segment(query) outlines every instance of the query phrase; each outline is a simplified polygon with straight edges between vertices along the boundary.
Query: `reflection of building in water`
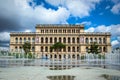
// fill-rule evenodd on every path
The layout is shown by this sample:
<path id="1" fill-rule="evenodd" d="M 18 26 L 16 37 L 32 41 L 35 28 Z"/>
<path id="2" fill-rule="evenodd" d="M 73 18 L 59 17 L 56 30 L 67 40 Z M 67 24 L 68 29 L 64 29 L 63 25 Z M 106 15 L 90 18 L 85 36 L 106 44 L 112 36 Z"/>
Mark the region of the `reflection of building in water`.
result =
<path id="1" fill-rule="evenodd" d="M 48 76 L 46 77 L 50 80 L 74 80 L 75 76 L 67 75 L 61 75 L 59 76 Z"/>
<path id="2" fill-rule="evenodd" d="M 97 42 L 99 44 L 99 48 L 102 53 L 109 52 L 111 49 L 110 37 L 110 33 L 92 32 L 84 32 L 84 26 L 82 25 L 49 25 L 45 24 L 43 25 L 41 24 L 36 26 L 36 32 L 11 32 L 10 35 L 10 50 L 13 52 L 21 52 L 22 50 L 22 46 L 24 43 L 24 42 L 28 41 L 32 44 L 31 49 L 32 52 L 38 54 L 40 58 L 42 55 L 49 58 L 75 58 L 75 57 L 79 58 L 79 55 L 82 54 L 86 53 L 89 47 L 91 42 Z M 51 50 L 50 47 L 51 46 L 56 42 L 60 42 L 65 44 L 67 46 L 63 49 L 60 49 L 59 51 L 59 55 L 58 53 L 57 55 L 55 50 Z"/>

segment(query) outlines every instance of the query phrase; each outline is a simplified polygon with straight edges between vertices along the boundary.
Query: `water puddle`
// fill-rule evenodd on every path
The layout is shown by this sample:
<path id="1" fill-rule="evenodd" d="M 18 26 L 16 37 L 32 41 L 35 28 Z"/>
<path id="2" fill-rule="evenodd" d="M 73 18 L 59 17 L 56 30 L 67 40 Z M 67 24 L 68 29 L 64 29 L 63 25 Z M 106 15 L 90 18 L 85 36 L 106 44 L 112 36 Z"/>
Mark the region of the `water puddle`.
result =
<path id="1" fill-rule="evenodd" d="M 53 70 L 60 70 L 71 69 L 71 66 L 52 66 L 48 69 Z"/>
<path id="2" fill-rule="evenodd" d="M 75 76 L 67 75 L 60 75 L 58 76 L 48 76 L 46 77 L 50 80 L 74 80 Z"/>
<path id="3" fill-rule="evenodd" d="M 120 76 L 117 76 L 104 74 L 100 77 L 103 77 L 107 80 L 120 80 Z"/>

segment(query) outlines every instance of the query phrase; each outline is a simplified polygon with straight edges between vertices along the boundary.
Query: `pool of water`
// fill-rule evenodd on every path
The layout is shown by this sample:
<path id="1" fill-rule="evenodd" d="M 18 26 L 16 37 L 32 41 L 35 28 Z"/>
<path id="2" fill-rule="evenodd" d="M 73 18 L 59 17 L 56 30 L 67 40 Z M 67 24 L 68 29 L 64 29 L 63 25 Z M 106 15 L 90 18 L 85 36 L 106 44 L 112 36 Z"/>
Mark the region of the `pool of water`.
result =
<path id="1" fill-rule="evenodd" d="M 67 75 L 59 75 L 57 76 L 48 76 L 46 77 L 50 80 L 74 80 L 75 76 Z"/>
<path id="2" fill-rule="evenodd" d="M 109 80 L 120 80 L 120 76 L 117 76 L 104 74 L 100 77 L 106 78 L 104 79 Z"/>

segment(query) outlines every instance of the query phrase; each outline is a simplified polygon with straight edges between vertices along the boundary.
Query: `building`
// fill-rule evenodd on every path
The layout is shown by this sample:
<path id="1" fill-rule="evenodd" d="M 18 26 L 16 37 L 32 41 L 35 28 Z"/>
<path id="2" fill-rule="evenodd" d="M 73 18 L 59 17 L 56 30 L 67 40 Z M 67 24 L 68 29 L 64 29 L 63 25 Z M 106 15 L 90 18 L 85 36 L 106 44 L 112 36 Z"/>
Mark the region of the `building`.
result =
<path id="1" fill-rule="evenodd" d="M 101 52 L 101 53 L 105 53 L 110 51 L 111 49 L 111 45 L 110 38 L 111 36 L 109 32 L 85 32 L 84 29 L 84 25 L 64 25 L 44 24 L 38 24 L 40 25 L 36 25 L 36 32 L 11 32 L 10 35 L 10 51 L 13 52 L 22 52 L 22 46 L 24 43 L 24 42 L 28 41 L 30 42 L 32 46 L 31 47 L 31 51 L 36 54 L 40 57 L 44 56 L 50 58 L 70 58 L 79 57 L 79 55 L 86 53 L 89 47 L 91 42 L 97 42 L 99 44 L 99 48 Z M 60 42 L 65 44 L 66 46 L 66 48 L 60 50 L 59 54 L 57 54 L 55 50 L 51 51 L 50 48 L 55 42 Z"/>

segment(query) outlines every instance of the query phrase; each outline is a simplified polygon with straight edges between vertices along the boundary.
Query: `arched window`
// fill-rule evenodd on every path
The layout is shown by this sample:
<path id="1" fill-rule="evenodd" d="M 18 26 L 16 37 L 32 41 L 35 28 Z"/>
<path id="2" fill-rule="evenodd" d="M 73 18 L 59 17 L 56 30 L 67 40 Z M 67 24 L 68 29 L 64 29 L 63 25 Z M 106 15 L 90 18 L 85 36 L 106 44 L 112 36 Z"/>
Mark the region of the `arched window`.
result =
<path id="1" fill-rule="evenodd" d="M 64 36 L 63 41 L 63 43 L 66 43 L 66 38 Z"/>
<path id="2" fill-rule="evenodd" d="M 81 51 L 80 50 L 79 46 L 78 48 L 77 46 L 77 52 Z"/>
<path id="3" fill-rule="evenodd" d="M 59 42 L 61 42 L 61 38 L 59 38 Z"/>
<path id="4" fill-rule="evenodd" d="M 45 47 L 45 52 L 48 52 L 48 47 Z"/>
<path id="5" fill-rule="evenodd" d="M 89 39 L 87 38 L 86 37 L 85 42 L 88 44 L 89 43 Z"/>
<path id="6" fill-rule="evenodd" d="M 48 38 L 46 36 L 45 41 L 45 43 L 48 43 Z"/>
<path id="7" fill-rule="evenodd" d="M 20 45 L 19 50 L 20 48 L 20 52 L 22 52 L 22 47 Z"/>
<path id="8" fill-rule="evenodd" d="M 86 52 L 88 52 L 88 47 L 86 47 Z"/>
<path id="9" fill-rule="evenodd" d="M 28 38 L 28 42 L 31 42 L 30 39 L 31 38 Z"/>
<path id="10" fill-rule="evenodd" d="M 72 58 L 75 58 L 75 55 L 73 53 Z"/>
<path id="11" fill-rule="evenodd" d="M 90 43 L 93 42 L 93 38 L 90 38 Z"/>
<path id="12" fill-rule="evenodd" d="M 20 43 L 22 43 L 22 38 L 20 36 Z"/>
<path id="13" fill-rule="evenodd" d="M 97 38 L 96 39 L 95 37 L 94 42 L 97 42 Z"/>
<path id="14" fill-rule="evenodd" d="M 103 38 L 103 43 L 106 44 L 106 38 Z"/>
<path id="15" fill-rule="evenodd" d="M 106 47 L 103 47 L 103 52 L 107 52 L 107 51 Z"/>
<path id="16" fill-rule="evenodd" d="M 52 43 L 52 37 L 50 37 L 50 43 Z"/>
<path id="17" fill-rule="evenodd" d="M 71 50 L 69 46 L 68 48 L 68 52 L 72 51 Z"/>
<path id="18" fill-rule="evenodd" d="M 72 47 L 72 52 L 75 52 L 75 47 Z"/>
<path id="19" fill-rule="evenodd" d="M 72 41 L 72 43 L 75 43 L 75 38 L 73 36 Z"/>
<path id="20" fill-rule="evenodd" d="M 35 51 L 35 47 L 32 47 L 32 51 Z"/>
<path id="21" fill-rule="evenodd" d="M 52 58 L 52 54 L 51 53 L 50 58 Z"/>
<path id="22" fill-rule="evenodd" d="M 15 40 L 17 44 L 18 42 L 18 38 L 16 36 Z"/>
<path id="23" fill-rule="evenodd" d="M 57 38 L 55 36 L 54 41 L 54 43 L 57 43 Z"/>
<path id="24" fill-rule="evenodd" d="M 15 48 L 16 53 L 18 50 L 17 45 Z"/>
<path id="25" fill-rule="evenodd" d="M 44 38 L 42 36 L 41 38 L 41 43 L 43 43 L 44 42 Z"/>
<path id="26" fill-rule="evenodd" d="M 68 43 L 72 42 L 71 41 L 69 36 L 68 39 Z"/>
<path id="27" fill-rule="evenodd" d="M 41 46 L 41 52 L 43 52 L 43 46 Z"/>
<path id="28" fill-rule="evenodd" d="M 35 42 L 35 38 L 32 38 L 32 42 Z"/>
<path id="29" fill-rule="evenodd" d="M 24 44 L 26 42 L 26 38 L 24 38 Z"/>
<path id="30" fill-rule="evenodd" d="M 54 58 L 57 58 L 57 55 L 55 54 Z"/>
<path id="31" fill-rule="evenodd" d="M 102 42 L 101 38 L 99 38 L 99 44 L 103 43 Z"/>
<path id="32" fill-rule="evenodd" d="M 77 43 L 79 43 L 79 38 L 77 36 Z"/>

